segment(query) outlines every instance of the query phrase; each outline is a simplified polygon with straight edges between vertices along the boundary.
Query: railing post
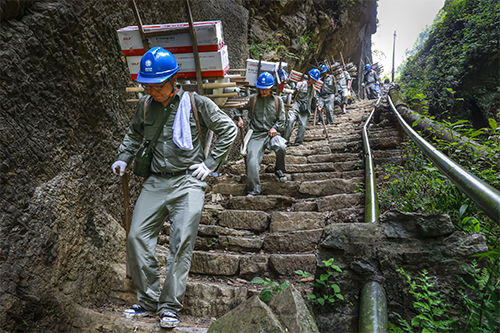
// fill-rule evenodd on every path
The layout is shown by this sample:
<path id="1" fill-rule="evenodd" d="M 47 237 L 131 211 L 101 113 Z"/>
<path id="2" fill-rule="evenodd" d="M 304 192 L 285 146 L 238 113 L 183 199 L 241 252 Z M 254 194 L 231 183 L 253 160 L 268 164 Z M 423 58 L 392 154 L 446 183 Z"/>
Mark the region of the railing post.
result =
<path id="1" fill-rule="evenodd" d="M 388 331 L 388 325 L 387 302 L 385 289 L 383 287 L 379 282 L 371 281 L 364 285 L 361 294 L 359 328 L 359 332 L 364 333 L 384 333 Z"/>

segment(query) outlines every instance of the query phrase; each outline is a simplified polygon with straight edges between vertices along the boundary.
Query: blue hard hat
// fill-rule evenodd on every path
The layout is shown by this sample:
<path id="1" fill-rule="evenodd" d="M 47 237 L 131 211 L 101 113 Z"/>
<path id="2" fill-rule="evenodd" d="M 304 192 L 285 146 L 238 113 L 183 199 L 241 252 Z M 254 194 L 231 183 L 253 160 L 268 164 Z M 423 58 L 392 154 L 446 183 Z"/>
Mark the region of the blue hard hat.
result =
<path id="1" fill-rule="evenodd" d="M 174 56 L 167 50 L 161 47 L 154 47 L 146 52 L 141 59 L 140 70 L 137 76 L 137 82 L 142 83 L 151 83 L 151 84 L 164 82 L 180 70 L 180 69 Z"/>
<path id="2" fill-rule="evenodd" d="M 322 74 L 326 72 L 327 70 L 327 66 L 323 64 L 319 66 L 320 75 L 321 74 Z"/>
<path id="3" fill-rule="evenodd" d="M 276 83 L 272 74 L 268 72 L 264 72 L 259 75 L 256 83 L 256 87 L 262 89 L 269 89 Z"/>
<path id="4" fill-rule="evenodd" d="M 365 64 L 365 70 L 367 71 L 371 68 L 370 64 Z"/>
<path id="5" fill-rule="evenodd" d="M 283 68 L 279 71 L 280 75 L 282 81 L 286 81 L 288 80 L 288 76 L 286 71 Z"/>
<path id="6" fill-rule="evenodd" d="M 339 62 L 335 62 L 334 65 L 335 66 L 340 65 Z"/>
<path id="7" fill-rule="evenodd" d="M 315 81 L 319 81 L 319 79 L 320 73 L 318 69 L 314 68 L 309 71 L 309 77 L 315 80 Z"/>

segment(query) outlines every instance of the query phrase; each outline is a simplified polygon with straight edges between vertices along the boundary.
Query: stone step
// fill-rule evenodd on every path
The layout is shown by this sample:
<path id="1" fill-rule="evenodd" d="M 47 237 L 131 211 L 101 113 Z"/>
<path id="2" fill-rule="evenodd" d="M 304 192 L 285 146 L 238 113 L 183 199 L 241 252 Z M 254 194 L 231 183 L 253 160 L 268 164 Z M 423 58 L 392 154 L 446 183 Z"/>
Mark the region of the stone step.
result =
<path id="1" fill-rule="evenodd" d="M 309 173 L 324 172 L 339 171 L 337 172 L 345 171 L 349 171 L 358 169 L 362 166 L 363 160 L 359 159 L 355 161 L 337 162 L 309 163 L 305 164 L 292 164 L 286 165 L 286 172 L 291 174 L 300 173 Z M 265 170 L 269 172 L 269 167 Z"/>
<path id="2" fill-rule="evenodd" d="M 355 170 L 342 171 L 326 172 L 304 173 L 297 173 L 291 174 L 291 180 L 296 181 L 308 181 L 323 180 L 335 178 L 341 178 L 345 179 L 360 178 L 364 177 L 364 169 Z"/>
<path id="3" fill-rule="evenodd" d="M 275 181 L 271 182 L 261 182 L 261 195 L 280 195 L 285 194 L 297 198 L 302 198 L 314 196 L 323 196 L 344 193 L 352 193 L 357 189 L 359 185 L 364 183 L 364 179 L 360 177 L 359 178 L 345 179 L 338 178 L 312 181 L 288 181 L 284 183 Z M 243 196 L 245 193 L 246 184 L 224 183 L 213 185 L 212 192 L 223 195 Z"/>
<path id="4" fill-rule="evenodd" d="M 317 203 L 319 212 L 331 211 L 343 209 L 360 204 L 364 204 L 364 194 L 360 193 L 356 193 L 354 194 L 339 194 L 318 198 Z"/>
<path id="5" fill-rule="evenodd" d="M 98 332 L 118 332 L 122 333 L 143 332 L 163 332 L 167 331 L 159 326 L 159 317 L 155 315 L 152 316 L 133 319 L 123 317 L 123 311 L 127 308 L 124 306 L 119 306 L 109 310 L 100 308 L 96 310 L 82 307 L 78 316 L 73 322 L 74 331 L 91 333 Z M 211 324 L 215 321 L 215 316 L 198 316 L 194 317 L 186 313 L 192 312 L 188 310 L 181 312 L 179 316 L 180 320 L 179 326 L 168 330 L 169 333 L 206 333 Z M 231 297 L 232 302 L 239 299 L 235 297 Z M 229 311 L 229 307 L 225 307 L 224 310 Z M 207 317 L 202 319 L 197 317 Z"/>
<path id="6" fill-rule="evenodd" d="M 307 156 L 307 163 L 314 163 L 335 162 L 358 161 L 363 159 L 364 158 L 357 153 L 331 153 L 329 154 L 311 155 Z M 303 163 L 293 163 L 296 164 L 305 164 Z"/>
<path id="7" fill-rule="evenodd" d="M 305 181 L 301 183 L 299 190 L 300 193 L 312 196 L 320 197 L 332 195 L 337 194 L 354 193 L 354 191 L 358 189 L 359 185 L 364 184 L 364 178 L 356 178 L 348 180 L 337 178 L 336 179 L 332 179 L 312 181 Z"/>
<path id="8" fill-rule="evenodd" d="M 307 247 L 310 253 L 273 253 L 245 254 L 215 251 L 206 252 L 202 251 L 194 251 L 189 275 L 194 274 L 238 278 L 238 277 L 250 280 L 254 277 L 259 276 L 272 275 L 280 278 L 296 276 L 294 272 L 299 269 L 305 271 L 314 272 L 316 265 L 316 256 L 312 251 L 319 241 L 319 237 L 315 236 L 319 231 L 310 231 L 308 237 L 300 237 L 301 241 L 299 244 Z M 288 248 L 280 241 L 279 243 L 272 245 L 276 248 Z M 290 240 L 299 238 L 292 234 L 288 239 Z M 275 239 L 280 236 L 277 234 L 271 234 L 277 236 L 271 239 Z M 310 242 L 315 241 L 314 246 Z M 296 232 L 304 234 L 306 232 Z"/>
<path id="9" fill-rule="evenodd" d="M 254 196 L 250 197 L 244 196 L 234 196 L 229 198 L 226 205 L 228 209 L 241 209 L 242 206 L 249 210 L 260 210 L 264 211 L 277 210 L 279 211 L 289 209 L 297 200 L 293 197 L 282 195 L 269 195 L 265 196 Z"/>

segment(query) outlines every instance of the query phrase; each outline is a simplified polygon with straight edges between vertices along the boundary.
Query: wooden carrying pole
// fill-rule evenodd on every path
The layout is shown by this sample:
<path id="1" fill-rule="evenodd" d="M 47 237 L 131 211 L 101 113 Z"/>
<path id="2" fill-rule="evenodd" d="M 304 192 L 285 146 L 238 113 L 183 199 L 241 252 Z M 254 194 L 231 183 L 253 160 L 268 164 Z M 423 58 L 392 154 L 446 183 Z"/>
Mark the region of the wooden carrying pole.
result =
<path id="1" fill-rule="evenodd" d="M 128 237 L 131 225 L 131 218 L 129 202 L 130 202 L 129 185 L 129 176 L 125 169 L 125 172 L 122 177 L 122 186 L 124 197 L 124 210 L 125 230 L 126 232 L 125 245 L 127 245 Z M 131 274 L 129 265 L 128 260 L 128 255 L 126 255 L 127 259 L 126 260 L 126 277 L 131 280 Z M 118 174 L 120 173 L 120 169 L 118 166 L 114 171 Z"/>
<path id="2" fill-rule="evenodd" d="M 186 0 L 186 11 L 188 15 L 189 23 L 189 30 L 191 37 L 196 70 L 197 88 L 199 94 L 204 94 L 204 90 L 202 86 L 202 82 L 201 67 L 200 63 L 198 47 L 197 38 L 194 28 L 192 16 L 190 7 L 189 2 L 189 0 Z"/>
<path id="3" fill-rule="evenodd" d="M 138 24 L 139 34 L 140 32 L 141 39 L 143 43 L 144 50 L 147 51 L 149 50 L 149 44 L 148 42 L 143 28 L 142 21 L 139 14 L 135 0 L 129 0 L 129 3 L 132 8 L 133 12 Z"/>

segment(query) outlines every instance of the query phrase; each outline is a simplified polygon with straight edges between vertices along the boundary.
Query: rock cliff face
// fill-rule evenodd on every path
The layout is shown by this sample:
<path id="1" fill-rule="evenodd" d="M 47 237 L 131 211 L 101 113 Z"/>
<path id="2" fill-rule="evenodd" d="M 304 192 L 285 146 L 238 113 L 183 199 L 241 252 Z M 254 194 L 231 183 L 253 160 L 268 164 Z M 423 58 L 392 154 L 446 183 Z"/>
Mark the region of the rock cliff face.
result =
<path id="1" fill-rule="evenodd" d="M 96 1 L 87 0 L 29 1 L 0 1 L 0 54 L 0 222 L 0 330 L 13 331 L 34 330 L 57 323 L 59 331 L 72 331 L 73 304 L 99 304 L 109 298 L 114 276 L 119 273 L 125 258 L 121 183 L 111 172 L 110 168 L 134 110 L 125 102 L 128 97 L 124 90 L 130 80 L 127 68 L 121 59 L 116 29 L 136 22 L 127 2 L 118 0 Z M 276 5 L 283 10 L 278 26 L 267 26 L 282 35 L 284 46 L 297 49 L 295 34 L 294 24 L 313 32 L 313 42 L 318 43 L 317 58 L 331 49 L 344 52 L 345 61 L 356 61 L 360 49 L 369 53 L 367 48 L 355 41 L 368 30 L 363 22 L 348 24 L 359 8 L 369 23 L 373 21 L 374 11 L 366 10 L 368 1 L 327 1 L 323 2 L 301 1 L 251 2 L 224 0 L 190 0 L 194 21 L 222 19 L 225 39 L 230 48 L 230 61 L 233 68 L 243 67 L 248 54 L 247 39 L 256 40 L 256 31 L 265 27 L 259 21 L 266 6 Z M 146 0 L 137 2 L 144 23 L 185 22 L 186 17 L 174 1 Z M 132 179 L 131 186 L 133 200 L 140 189 L 139 179 Z M 327 32 L 332 26 L 324 26 L 332 14 L 337 26 L 330 36 Z M 337 49 L 334 44 L 343 42 L 344 49 Z"/>
<path id="2" fill-rule="evenodd" d="M 250 56 L 256 57 L 258 53 L 263 53 L 263 59 L 278 61 L 281 54 L 290 67 L 300 71 L 308 63 L 315 65 L 328 57 L 342 63 L 343 56 L 345 63 L 352 62 L 359 67 L 372 62 L 371 51 L 371 34 L 376 33 L 376 1 L 354 0 L 322 1 L 307 0 L 303 1 L 288 1 L 284 0 L 270 1 L 257 1 L 247 0 L 243 3 L 249 11 L 250 18 L 249 33 Z"/>

